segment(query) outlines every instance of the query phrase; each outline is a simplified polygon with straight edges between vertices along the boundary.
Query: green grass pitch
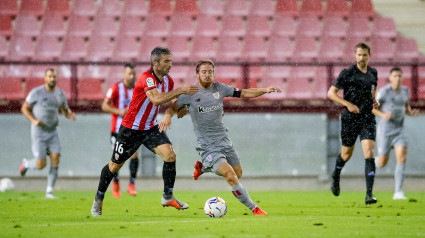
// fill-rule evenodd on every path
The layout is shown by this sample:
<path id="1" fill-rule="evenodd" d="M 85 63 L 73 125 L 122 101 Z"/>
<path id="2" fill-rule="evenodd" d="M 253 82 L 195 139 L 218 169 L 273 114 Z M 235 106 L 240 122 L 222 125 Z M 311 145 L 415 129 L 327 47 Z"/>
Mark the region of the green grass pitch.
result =
<path id="1" fill-rule="evenodd" d="M 425 237 L 425 192 L 407 192 L 411 201 L 393 201 L 391 192 L 375 192 L 379 202 L 375 205 L 364 206 L 364 192 L 342 192 L 340 197 L 334 197 L 330 191 L 251 191 L 250 195 L 269 215 L 265 217 L 256 217 L 233 197 L 232 192 L 222 191 L 175 191 L 176 197 L 190 204 L 189 210 L 180 211 L 173 208 L 163 208 L 160 203 L 161 191 L 140 191 L 135 198 L 123 193 L 120 199 L 113 198 L 109 191 L 103 204 L 103 216 L 95 218 L 91 217 L 90 211 L 95 191 L 57 191 L 57 200 L 45 200 L 43 192 L 29 192 L 9 191 L 0 194 L 0 237 L 77 237 L 81 238 L 98 237 L 247 237 L 383 237 Z M 208 218 L 203 211 L 204 201 L 213 196 L 221 196 L 228 204 L 228 214 L 222 218 Z"/>

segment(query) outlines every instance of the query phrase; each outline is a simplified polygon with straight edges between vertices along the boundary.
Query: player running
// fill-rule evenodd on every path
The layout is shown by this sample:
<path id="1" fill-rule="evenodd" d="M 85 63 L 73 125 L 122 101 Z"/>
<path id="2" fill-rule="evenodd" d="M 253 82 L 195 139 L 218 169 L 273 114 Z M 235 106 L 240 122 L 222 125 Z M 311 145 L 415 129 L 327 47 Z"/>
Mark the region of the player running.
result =
<path id="1" fill-rule="evenodd" d="M 333 101 L 343 105 L 344 107 L 341 117 L 341 135 L 342 145 L 341 152 L 336 159 L 335 169 L 332 174 L 332 183 L 331 188 L 332 192 L 335 196 L 339 196 L 340 192 L 340 173 L 346 162 L 351 158 L 357 137 L 361 137 L 360 138 L 365 160 L 366 195 L 365 204 L 373 204 L 377 202 L 372 193 L 375 174 L 374 149 L 376 133 L 376 124 L 375 117 L 372 112 L 373 108 L 377 107 L 377 103 L 375 97 L 377 82 L 377 70 L 368 66 L 370 54 L 370 47 L 364 43 L 358 43 L 355 47 L 356 64 L 342 71 L 328 92 L 328 97 Z M 337 94 L 340 89 L 344 90 L 343 99 Z"/>
<path id="2" fill-rule="evenodd" d="M 129 107 L 120 127 L 111 160 L 101 171 L 99 185 L 91 211 L 92 216 L 98 216 L 102 215 L 102 205 L 106 191 L 111 181 L 127 159 L 129 159 L 142 144 L 152 151 L 160 156 L 164 161 L 162 174 L 164 183 L 164 192 L 161 200 L 162 206 L 170 206 L 180 209 L 187 209 L 189 205 L 176 199 L 173 195 L 173 190 L 176 174 L 176 157 L 171 142 L 165 133 L 159 131 L 156 117 L 159 109 L 160 105 L 166 103 L 182 94 L 195 94 L 199 89 L 194 85 L 187 85 L 173 90 L 174 84 L 173 80 L 168 74 L 172 66 L 172 62 L 171 51 L 166 48 L 156 47 L 151 53 L 151 68 L 144 72 L 137 80 Z"/>
<path id="3" fill-rule="evenodd" d="M 111 140 L 112 149 L 114 149 L 117 136 L 123 118 L 127 112 L 131 100 L 136 79 L 136 73 L 134 65 L 130 64 L 124 64 L 124 76 L 123 80 L 113 84 L 109 89 L 105 98 L 102 104 L 102 110 L 112 114 L 111 127 L 111 135 L 110 142 Z M 135 186 L 135 180 L 136 180 L 139 162 L 138 157 L 138 150 L 137 150 L 130 158 L 129 171 L 130 169 L 130 180 L 129 185 L 127 190 L 129 194 L 133 196 L 138 195 Z M 112 192 L 113 196 L 117 198 L 121 197 L 119 179 L 118 172 L 117 172 L 113 182 Z"/>
<path id="4" fill-rule="evenodd" d="M 197 180 L 199 176 L 205 172 L 211 172 L 224 177 L 230 186 L 233 194 L 237 199 L 251 210 L 254 215 L 268 215 L 262 210 L 251 199 L 247 191 L 239 181 L 242 175 L 242 168 L 239 157 L 234 147 L 227 134 L 227 129 L 222 121 L 223 113 L 223 98 L 228 97 L 253 98 L 267 93 L 282 92 L 278 87 L 256 88 L 244 89 L 240 90 L 219 82 L 214 82 L 214 63 L 208 59 L 204 61 L 198 61 L 196 67 L 196 76 L 197 74 L 199 92 L 193 95 L 182 95 L 178 97 L 177 102 L 167 109 L 164 117 L 160 124 L 160 131 L 166 131 L 171 125 L 171 119 L 175 112 L 183 107 L 188 106 L 197 139 L 197 144 L 196 149 L 201 157 L 203 162 L 196 161 L 194 175 L 194 179 Z"/>
<path id="5" fill-rule="evenodd" d="M 411 109 L 409 101 L 410 91 L 408 87 L 402 85 L 402 69 L 395 67 L 390 70 L 390 83 L 380 89 L 377 95 L 377 100 L 380 104 L 378 109 L 374 109 L 373 113 L 381 118 L 378 124 L 377 131 L 377 149 L 379 158 L 377 165 L 380 167 L 385 167 L 389 159 L 389 153 L 392 147 L 394 149 L 397 161 L 394 174 L 395 186 L 395 192 L 393 196 L 393 200 L 403 199 L 407 199 L 402 189 L 404 178 L 404 171 L 407 153 L 407 137 L 404 128 L 404 121 L 405 115 L 416 117 L 420 114 L 418 109 Z"/>
<path id="6" fill-rule="evenodd" d="M 58 124 L 58 112 L 65 115 L 65 117 L 74 121 L 76 120 L 75 114 L 70 109 L 64 92 L 60 89 L 56 87 L 57 79 L 57 75 L 54 69 L 50 68 L 45 71 L 45 84 L 37 87 L 31 90 L 24 103 L 21 108 L 22 112 L 31 123 L 31 132 L 32 150 L 34 158 L 29 160 L 24 158 L 19 170 L 21 176 L 25 176 L 28 169 L 35 169 L 42 170 L 46 165 L 46 158 L 49 154 L 51 165 L 47 179 L 46 198 L 53 199 L 57 198 L 53 195 L 53 191 L 58 175 L 58 167 L 60 159 L 61 146 L 57 128 Z"/>

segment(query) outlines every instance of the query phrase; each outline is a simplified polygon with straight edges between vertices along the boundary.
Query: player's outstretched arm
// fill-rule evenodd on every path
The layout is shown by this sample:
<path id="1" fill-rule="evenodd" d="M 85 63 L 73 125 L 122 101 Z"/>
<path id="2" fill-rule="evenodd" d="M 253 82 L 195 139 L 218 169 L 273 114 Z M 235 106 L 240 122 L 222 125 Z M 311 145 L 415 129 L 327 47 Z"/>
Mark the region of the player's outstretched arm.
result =
<path id="1" fill-rule="evenodd" d="M 170 91 L 166 93 L 159 93 L 157 88 L 153 88 L 153 89 L 147 91 L 146 94 L 150 101 L 156 106 L 158 106 L 170 101 L 173 99 L 177 98 L 179 95 L 183 94 L 192 95 L 198 92 L 198 87 L 194 85 L 190 85 L 186 84 L 185 85 L 174 90 Z"/>
<path id="2" fill-rule="evenodd" d="M 268 93 L 277 92 L 281 92 L 280 87 L 270 86 L 266 88 L 256 88 L 242 89 L 241 94 L 241 98 L 253 98 L 258 97 L 264 94 Z"/>
<path id="3" fill-rule="evenodd" d="M 112 105 L 112 100 L 108 98 L 105 98 L 103 102 L 101 107 L 102 111 L 113 114 L 123 117 L 124 117 L 127 112 L 128 108 L 122 109 L 122 110 L 117 108 Z"/>
<path id="4" fill-rule="evenodd" d="M 159 124 L 159 131 L 162 132 L 166 132 L 167 130 L 167 129 L 171 128 L 171 120 L 174 115 L 178 110 L 178 107 L 176 103 L 176 99 L 172 100 L 172 103 L 166 110 L 163 118 Z"/>
<path id="5" fill-rule="evenodd" d="M 355 113 L 356 114 L 360 113 L 359 108 L 355 105 L 345 100 L 338 95 L 339 88 L 333 86 L 332 85 L 328 91 L 328 98 L 335 102 L 340 104 L 346 107 L 351 113 Z"/>

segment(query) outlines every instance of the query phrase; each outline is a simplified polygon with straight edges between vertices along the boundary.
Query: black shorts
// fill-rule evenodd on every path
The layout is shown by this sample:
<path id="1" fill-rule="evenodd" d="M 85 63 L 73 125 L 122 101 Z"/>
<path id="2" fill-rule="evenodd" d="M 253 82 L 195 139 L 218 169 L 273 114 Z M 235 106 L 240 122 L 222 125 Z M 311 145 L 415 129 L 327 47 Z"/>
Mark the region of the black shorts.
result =
<path id="1" fill-rule="evenodd" d="M 142 144 L 151 151 L 155 153 L 154 148 L 160 145 L 165 144 L 171 144 L 170 140 L 164 132 L 159 132 L 158 125 L 146 131 L 136 130 L 131 129 L 121 126 L 118 133 L 116 142 L 115 143 L 111 161 L 119 164 L 124 162 L 132 156 Z"/>
<path id="2" fill-rule="evenodd" d="M 375 141 L 376 135 L 376 122 L 374 114 L 362 115 L 357 115 L 344 110 L 341 116 L 341 140 L 343 146 L 350 147 L 354 145 L 358 136 L 362 140 L 369 139 Z"/>

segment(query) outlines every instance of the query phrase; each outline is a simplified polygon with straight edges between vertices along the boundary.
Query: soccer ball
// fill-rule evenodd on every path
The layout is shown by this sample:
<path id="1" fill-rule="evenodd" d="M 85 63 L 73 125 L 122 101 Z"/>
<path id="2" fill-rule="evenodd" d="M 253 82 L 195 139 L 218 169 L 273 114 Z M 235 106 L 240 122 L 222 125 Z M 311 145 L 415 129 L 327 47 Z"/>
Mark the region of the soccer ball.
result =
<path id="1" fill-rule="evenodd" d="M 210 217 L 217 218 L 219 218 L 225 216 L 227 212 L 227 207 L 226 203 L 222 198 L 218 197 L 212 197 L 206 201 L 204 208 L 205 214 Z"/>
<path id="2" fill-rule="evenodd" d="M 11 179 L 9 178 L 4 178 L 0 180 L 0 192 L 4 192 L 8 190 L 10 190 L 14 188 L 14 185 Z"/>

